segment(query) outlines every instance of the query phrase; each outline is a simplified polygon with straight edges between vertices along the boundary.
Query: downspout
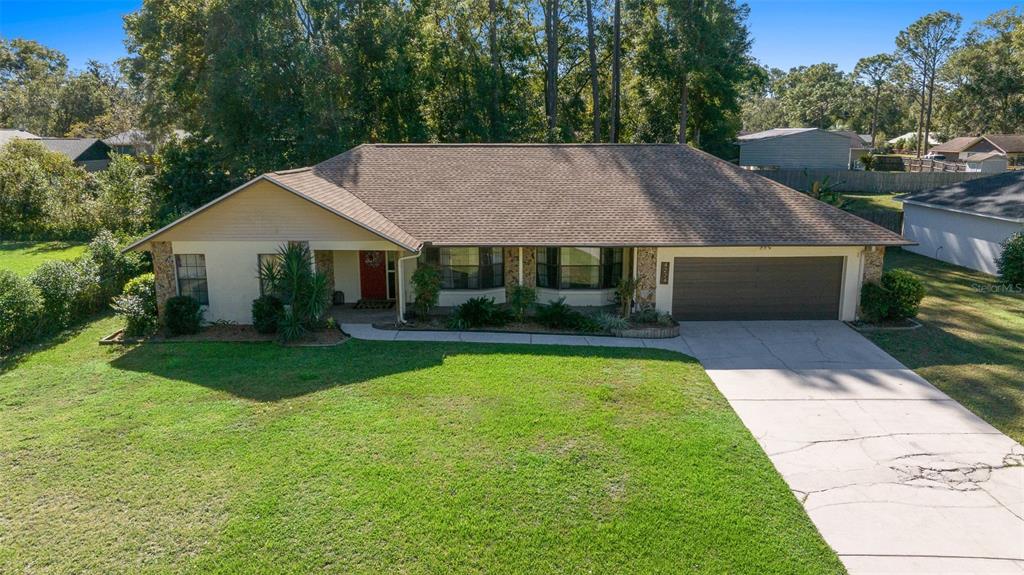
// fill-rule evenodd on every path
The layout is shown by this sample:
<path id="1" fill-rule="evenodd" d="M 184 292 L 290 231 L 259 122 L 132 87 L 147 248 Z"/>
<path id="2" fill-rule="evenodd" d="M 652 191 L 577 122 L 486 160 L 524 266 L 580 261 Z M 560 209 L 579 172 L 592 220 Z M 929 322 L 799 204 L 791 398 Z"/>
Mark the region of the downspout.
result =
<path id="1" fill-rule="evenodd" d="M 398 324 L 405 324 L 404 314 L 405 315 L 406 298 L 404 292 L 404 280 L 403 267 L 402 263 L 406 260 L 419 258 L 420 252 L 415 252 L 410 255 L 398 258 L 396 265 L 397 280 L 396 292 L 398 296 Z"/>

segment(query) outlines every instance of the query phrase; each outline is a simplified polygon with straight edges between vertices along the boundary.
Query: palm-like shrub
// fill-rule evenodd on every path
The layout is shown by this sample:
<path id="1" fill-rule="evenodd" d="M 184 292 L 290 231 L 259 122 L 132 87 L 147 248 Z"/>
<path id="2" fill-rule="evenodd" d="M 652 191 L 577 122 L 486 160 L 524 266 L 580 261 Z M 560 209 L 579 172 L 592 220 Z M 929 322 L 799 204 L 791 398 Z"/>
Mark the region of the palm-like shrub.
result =
<path id="1" fill-rule="evenodd" d="M 259 271 L 260 279 L 267 293 L 279 299 L 285 308 L 279 322 L 281 338 L 287 341 L 298 339 L 308 331 L 320 327 L 330 304 L 329 279 L 325 274 L 314 270 L 312 253 L 306 244 L 293 243 L 284 245 L 279 249 L 277 261 L 272 260 L 265 262 Z"/>
<path id="2" fill-rule="evenodd" d="M 418 318 L 426 318 L 434 307 L 438 304 L 441 285 L 441 278 L 437 268 L 428 264 L 420 263 L 412 275 L 411 280 L 414 287 L 414 307 Z"/>
<path id="3" fill-rule="evenodd" d="M 450 324 L 455 327 L 462 328 L 469 328 L 491 326 L 504 326 L 512 320 L 513 312 L 496 304 L 494 299 L 489 297 L 478 297 L 469 299 L 454 309 Z"/>

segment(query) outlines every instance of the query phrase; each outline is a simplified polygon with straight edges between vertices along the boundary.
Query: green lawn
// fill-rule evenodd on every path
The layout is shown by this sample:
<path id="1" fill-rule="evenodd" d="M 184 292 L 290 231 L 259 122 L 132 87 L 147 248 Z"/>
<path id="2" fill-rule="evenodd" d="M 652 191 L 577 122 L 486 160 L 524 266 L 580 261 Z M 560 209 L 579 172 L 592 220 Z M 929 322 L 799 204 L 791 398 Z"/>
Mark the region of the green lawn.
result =
<path id="1" fill-rule="evenodd" d="M 860 212 L 877 210 L 890 211 L 902 211 L 902 204 L 893 199 L 897 194 L 871 194 L 843 193 L 842 197 L 846 200 L 842 206 L 845 210 L 853 212 Z"/>
<path id="2" fill-rule="evenodd" d="M 55 241 L 41 242 L 4 241 L 0 243 L 0 269 L 9 269 L 20 275 L 28 275 L 41 263 L 48 260 L 61 259 L 72 259 L 83 253 L 86 245 Z"/>
<path id="3" fill-rule="evenodd" d="M 925 326 L 915 331 L 872 334 L 871 339 L 903 363 L 1018 442 L 1024 442 L 1024 294 L 993 292 L 999 284 L 994 277 L 897 249 L 887 251 L 885 265 L 887 269 L 897 267 L 909 269 L 925 281 L 928 294 L 923 302 L 919 318 Z"/>
<path id="4" fill-rule="evenodd" d="M 283 348 L 274 344 L 153 344 L 127 349 L 98 346 L 95 340 L 116 328 L 115 319 L 101 319 L 68 340 L 8 364 L 0 379 L 0 572 L 267 573 L 350 572 L 599 573 L 832 573 L 844 570 L 754 440 L 694 360 L 669 352 L 648 350 L 349 341 L 336 348 Z"/>

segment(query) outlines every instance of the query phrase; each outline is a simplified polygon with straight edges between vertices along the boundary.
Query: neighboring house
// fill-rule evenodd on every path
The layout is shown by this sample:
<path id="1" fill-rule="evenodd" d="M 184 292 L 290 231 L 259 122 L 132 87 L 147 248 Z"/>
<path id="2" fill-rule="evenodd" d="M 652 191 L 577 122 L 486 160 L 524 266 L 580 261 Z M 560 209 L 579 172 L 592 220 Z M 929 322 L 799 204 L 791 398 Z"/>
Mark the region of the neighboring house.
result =
<path id="1" fill-rule="evenodd" d="M 127 249 L 152 252 L 159 305 L 175 294 L 190 294 L 206 306 L 206 319 L 251 323 L 251 301 L 260 295 L 258 265 L 288 242 L 306 242 L 316 264 L 348 301 L 396 299 L 399 318 L 414 296 L 410 278 L 417 265 L 427 262 L 438 267 L 442 278 L 441 306 L 452 306 L 481 295 L 504 303 L 507 291 L 517 284 L 536 288 L 540 303 L 563 298 L 573 306 L 611 305 L 621 278 L 639 278 L 638 303 L 684 319 L 855 319 L 863 277 L 879 278 L 884 247 L 907 244 L 899 235 L 710 155 L 679 145 L 497 145 L 367 144 L 311 167 L 264 174 L 133 244 Z"/>
<path id="2" fill-rule="evenodd" d="M 1006 156 L 1010 166 L 1024 166 L 1024 135 L 1004 134 L 989 134 L 983 136 L 976 142 L 964 151 L 965 159 L 969 159 L 974 155 L 990 153 L 997 153 Z"/>
<path id="3" fill-rule="evenodd" d="M 156 150 L 156 144 L 143 130 L 133 129 L 113 135 L 103 139 L 104 143 L 111 147 L 114 152 L 136 156 L 151 154 Z M 171 138 L 184 138 L 189 135 L 187 131 L 177 129 L 172 131 Z"/>
<path id="4" fill-rule="evenodd" d="M 96 171 L 105 169 L 110 163 L 110 148 L 100 140 L 93 138 L 37 138 L 38 142 L 51 151 L 63 154 L 69 158 L 75 163 L 82 166 L 89 171 Z"/>
<path id="5" fill-rule="evenodd" d="M 971 180 L 926 191 L 897 197 L 904 203 L 904 237 L 919 244 L 906 248 L 922 255 L 992 274 L 998 272 L 995 262 L 1001 252 L 1000 243 L 1014 233 L 1024 230 L 1024 172 L 1008 172 L 1003 174 Z"/>
<path id="6" fill-rule="evenodd" d="M 25 131 L 13 129 L 0 129 L 0 146 L 2 146 L 14 139 L 38 139 L 38 136 Z"/>
<path id="7" fill-rule="evenodd" d="M 1001 173 L 1007 171 L 1008 167 L 1008 157 L 997 152 L 985 152 L 987 153 L 975 154 L 965 156 L 963 161 L 967 166 L 967 171 L 973 172 L 992 173 Z"/>
<path id="8" fill-rule="evenodd" d="M 848 169 L 855 167 L 856 159 L 868 151 L 867 146 L 858 135 L 852 132 L 823 130 L 816 128 L 779 128 L 742 136 L 737 139 L 740 149 L 739 166 L 765 169 L 786 168 L 817 168 Z"/>
<path id="9" fill-rule="evenodd" d="M 953 160 L 966 161 L 976 155 L 995 153 L 1006 156 L 1010 165 L 1024 165 L 1024 135 L 1004 134 L 990 134 L 986 135 L 958 137 L 933 147 L 928 152 L 944 155 L 947 160 Z"/>
<path id="10" fill-rule="evenodd" d="M 890 139 L 885 142 L 888 144 L 903 149 L 910 149 L 915 147 L 918 140 L 921 136 L 916 132 L 912 131 Z M 940 143 L 933 133 L 928 135 L 928 144 L 933 146 Z"/>
<path id="11" fill-rule="evenodd" d="M 931 147 L 928 151 L 929 154 L 936 154 L 944 156 L 947 161 L 956 161 L 961 159 L 960 154 L 964 153 L 966 149 L 978 142 L 981 138 L 968 136 L 954 138 L 945 142 Z"/>

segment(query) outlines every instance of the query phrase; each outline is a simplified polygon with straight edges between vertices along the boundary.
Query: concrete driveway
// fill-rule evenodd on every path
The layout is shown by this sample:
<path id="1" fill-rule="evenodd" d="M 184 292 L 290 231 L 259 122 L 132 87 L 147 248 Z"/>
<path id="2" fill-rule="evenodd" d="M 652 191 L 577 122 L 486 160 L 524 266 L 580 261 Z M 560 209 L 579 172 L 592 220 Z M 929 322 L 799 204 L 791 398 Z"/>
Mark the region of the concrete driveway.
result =
<path id="1" fill-rule="evenodd" d="M 1024 573 L 1024 449 L 841 322 L 684 322 L 681 336 L 804 505 L 810 518 L 852 573 Z"/>

